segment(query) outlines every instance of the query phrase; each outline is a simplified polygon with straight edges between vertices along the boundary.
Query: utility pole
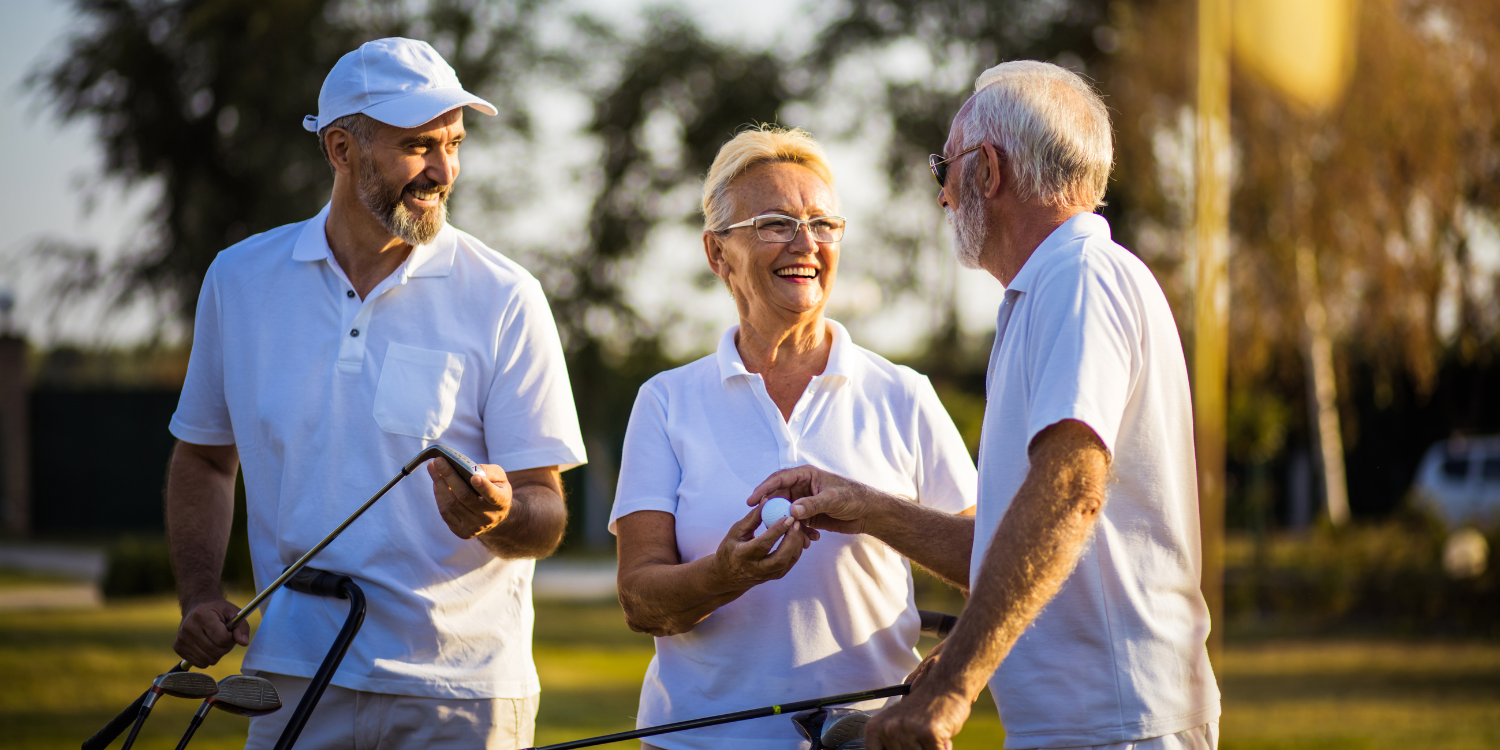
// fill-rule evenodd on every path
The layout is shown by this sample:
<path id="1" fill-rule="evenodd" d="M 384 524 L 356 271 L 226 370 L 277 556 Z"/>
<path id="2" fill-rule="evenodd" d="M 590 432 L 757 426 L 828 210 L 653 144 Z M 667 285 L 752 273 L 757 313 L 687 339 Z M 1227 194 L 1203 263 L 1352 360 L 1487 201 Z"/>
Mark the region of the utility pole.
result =
<path id="1" fill-rule="evenodd" d="M 1230 182 L 1229 100 L 1230 0 L 1198 0 L 1198 20 L 1195 169 L 1195 239 L 1196 279 L 1194 300 L 1193 381 L 1194 424 L 1202 542 L 1202 590 L 1211 614 L 1211 629 L 1207 644 L 1211 660 L 1218 662 L 1222 651 L 1225 496 L 1225 436 L 1227 412 L 1227 337 L 1229 229 L 1228 222 Z"/>

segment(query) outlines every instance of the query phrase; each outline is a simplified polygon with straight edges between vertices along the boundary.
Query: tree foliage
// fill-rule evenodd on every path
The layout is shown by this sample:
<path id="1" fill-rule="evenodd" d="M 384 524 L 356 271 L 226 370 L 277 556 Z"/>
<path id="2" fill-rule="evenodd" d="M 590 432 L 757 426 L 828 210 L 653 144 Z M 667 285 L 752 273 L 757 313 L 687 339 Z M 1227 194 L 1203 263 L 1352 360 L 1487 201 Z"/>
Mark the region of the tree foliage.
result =
<path id="1" fill-rule="evenodd" d="M 1411 378 L 1421 391 L 1430 391 L 1444 358 L 1456 349 L 1476 357 L 1500 326 L 1493 271 L 1486 273 L 1471 252 L 1477 233 L 1500 218 L 1500 63 L 1491 51 L 1500 47 L 1500 9 L 1485 0 L 1369 0 L 1358 15 L 1355 73 L 1342 101 L 1329 113 L 1302 112 L 1255 76 L 1235 67 L 1232 82 L 1231 131 L 1235 152 L 1231 216 L 1231 377 L 1236 387 L 1278 390 L 1295 400 L 1300 392 L 1302 328 L 1293 253 L 1300 242 L 1313 248 L 1340 360 L 1367 364 L 1378 378 Z M 1189 227 L 1191 175 L 1182 174 L 1183 146 L 1191 144 L 1192 69 L 1185 65 L 1195 19 L 1181 3 L 1143 1 L 1116 6 L 1114 20 L 1123 41 L 1112 75 L 1120 139 L 1120 187 L 1131 194 L 1141 249 L 1173 267 L 1185 259 L 1184 232 Z"/>
<path id="2" fill-rule="evenodd" d="M 75 10 L 88 21 L 58 59 L 30 78 L 63 119 L 93 122 L 104 150 L 104 176 L 132 186 L 159 180 L 162 196 L 150 212 L 151 238 L 115 269 L 84 263 L 91 276 L 66 280 L 74 287 L 110 287 L 123 296 L 140 291 L 172 296 L 183 316 L 190 319 L 204 272 L 219 250 L 254 233 L 308 218 L 308 208 L 326 202 L 332 178 L 318 151 L 315 137 L 302 129 L 301 117 L 314 112 L 323 77 L 340 56 L 367 40 L 388 36 L 417 36 L 433 43 L 455 68 L 468 87 L 492 99 L 505 115 L 500 127 L 522 134 L 528 129 L 526 107 L 509 81 L 546 58 L 532 34 L 538 3 L 477 0 L 433 0 L 414 10 L 395 0 L 74 0 Z"/>
<path id="3" fill-rule="evenodd" d="M 691 20 L 673 11 L 654 13 L 647 36 L 626 42 L 594 26 L 590 46 L 612 50 L 619 65 L 614 77 L 596 96 L 586 134 L 599 140 L 598 186 L 589 212 L 587 246 L 567 260 L 567 286 L 551 292 L 566 339 L 582 346 L 607 332 L 628 341 L 660 335 L 644 324 L 627 299 L 623 285 L 632 260 L 639 257 L 652 230 L 665 222 L 694 221 L 697 209 L 695 189 L 722 144 L 747 125 L 774 122 L 789 96 L 782 79 L 786 65 L 771 52 L 748 50 L 708 38 Z M 654 121 L 667 126 L 673 141 L 665 148 L 650 142 L 648 130 Z"/>

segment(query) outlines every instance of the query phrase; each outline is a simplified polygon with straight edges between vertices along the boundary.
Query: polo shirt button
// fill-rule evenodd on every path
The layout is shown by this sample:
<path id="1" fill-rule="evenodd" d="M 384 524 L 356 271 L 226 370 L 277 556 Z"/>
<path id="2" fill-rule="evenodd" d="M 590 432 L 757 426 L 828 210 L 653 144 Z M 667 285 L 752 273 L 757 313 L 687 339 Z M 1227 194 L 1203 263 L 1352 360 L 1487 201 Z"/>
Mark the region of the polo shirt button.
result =
<path id="1" fill-rule="evenodd" d="M 358 337 L 359 335 L 359 330 L 357 329 L 352 329 L 350 332 L 350 336 L 353 337 Z"/>
<path id="2" fill-rule="evenodd" d="M 356 296 L 354 291 L 352 290 L 347 290 L 346 295 L 349 298 L 353 298 Z"/>

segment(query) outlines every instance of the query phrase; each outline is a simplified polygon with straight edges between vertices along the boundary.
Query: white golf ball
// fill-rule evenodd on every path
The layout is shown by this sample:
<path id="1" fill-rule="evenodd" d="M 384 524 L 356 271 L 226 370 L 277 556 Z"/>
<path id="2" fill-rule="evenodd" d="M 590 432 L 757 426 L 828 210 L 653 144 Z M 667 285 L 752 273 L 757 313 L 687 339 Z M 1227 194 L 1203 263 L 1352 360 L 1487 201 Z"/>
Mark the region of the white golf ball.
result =
<path id="1" fill-rule="evenodd" d="M 764 502 L 761 509 L 761 517 L 764 528 L 769 528 L 778 521 L 790 515 L 791 502 L 785 498 L 771 497 Z"/>

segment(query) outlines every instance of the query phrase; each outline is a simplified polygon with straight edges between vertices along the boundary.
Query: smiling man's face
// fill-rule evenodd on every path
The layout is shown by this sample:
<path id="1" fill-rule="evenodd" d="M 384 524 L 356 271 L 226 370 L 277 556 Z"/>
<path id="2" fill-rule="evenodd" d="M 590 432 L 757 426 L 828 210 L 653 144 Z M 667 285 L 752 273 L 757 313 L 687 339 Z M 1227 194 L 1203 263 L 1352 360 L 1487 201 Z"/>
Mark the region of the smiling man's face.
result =
<path id="1" fill-rule="evenodd" d="M 447 218 L 446 203 L 459 171 L 458 149 L 465 136 L 461 107 L 415 128 L 380 127 L 367 154 L 360 154 L 359 165 L 358 195 L 361 201 L 392 235 L 413 246 L 430 243 L 442 228 Z"/>
<path id="2" fill-rule="evenodd" d="M 836 273 L 839 255 L 839 242 L 820 243 L 813 240 L 807 227 L 803 225 L 791 242 L 769 242 L 760 239 L 754 227 L 743 227 L 728 233 L 722 241 L 724 263 L 716 271 L 730 287 L 743 312 L 769 308 L 782 313 L 802 314 L 820 311 L 826 305 Z M 736 180 L 732 190 L 735 206 L 734 223 L 766 214 L 779 214 L 802 220 L 836 214 L 835 199 L 830 188 L 811 170 L 796 163 L 769 163 L 754 167 Z"/>

